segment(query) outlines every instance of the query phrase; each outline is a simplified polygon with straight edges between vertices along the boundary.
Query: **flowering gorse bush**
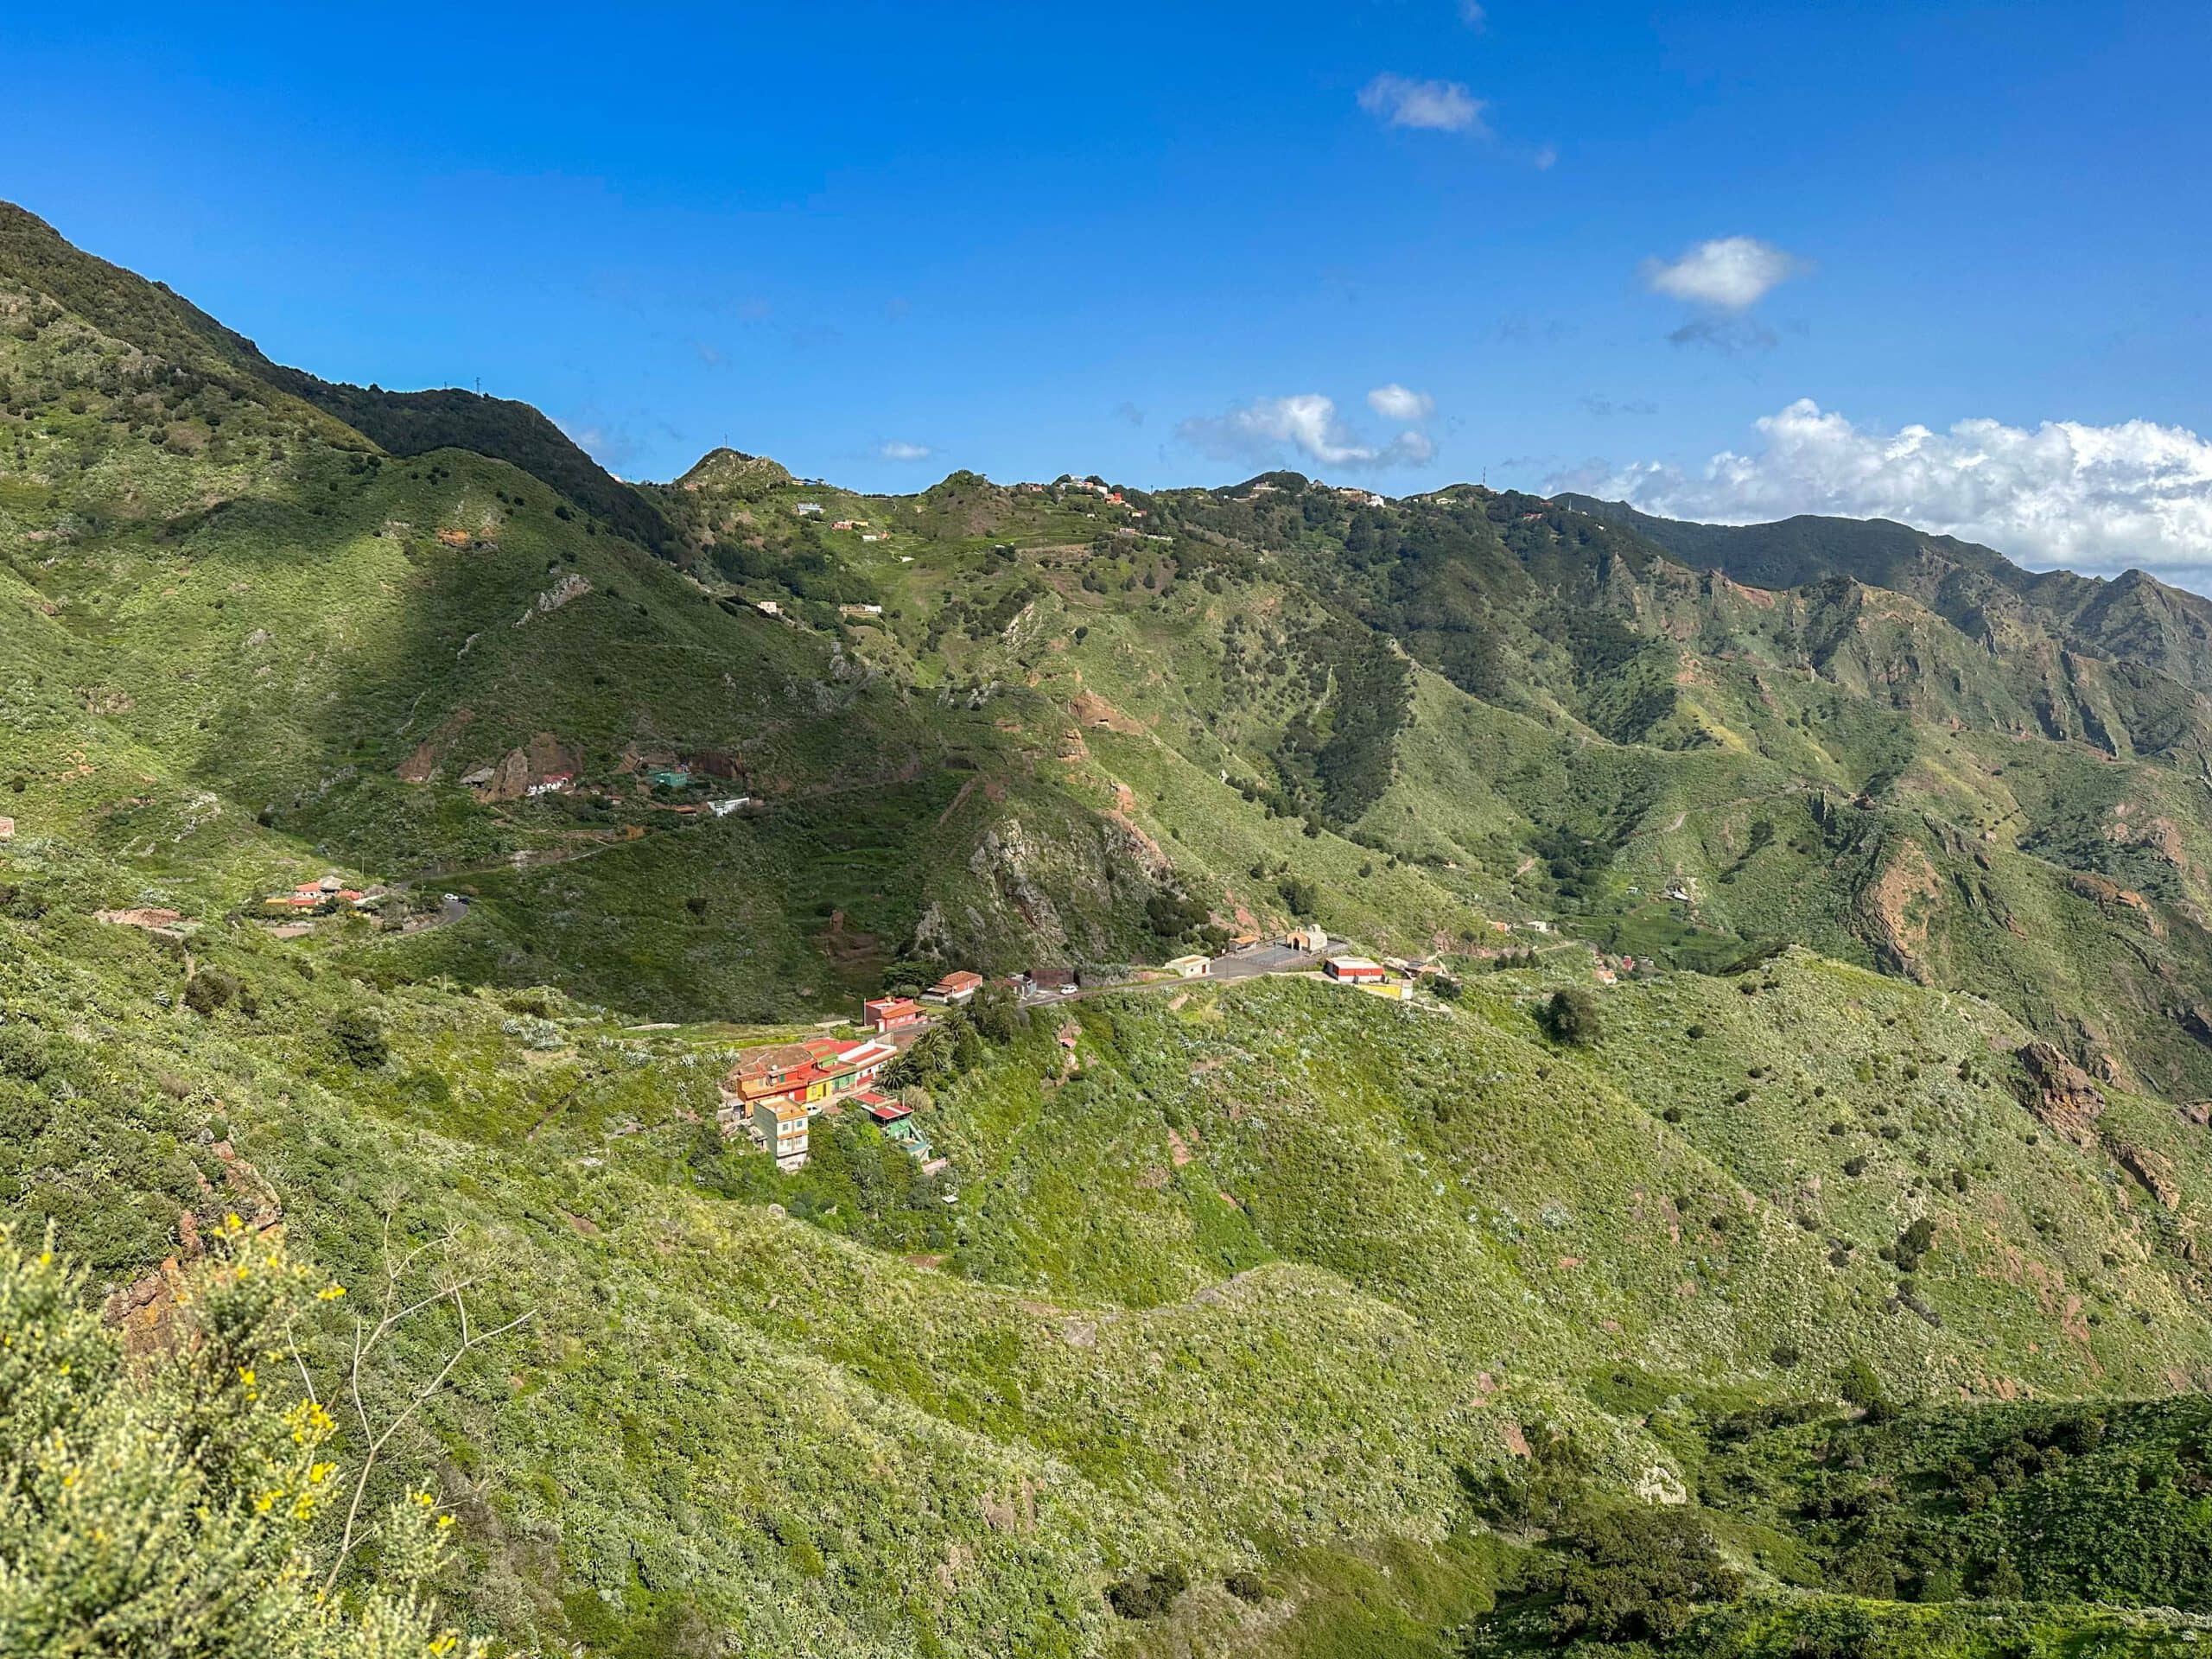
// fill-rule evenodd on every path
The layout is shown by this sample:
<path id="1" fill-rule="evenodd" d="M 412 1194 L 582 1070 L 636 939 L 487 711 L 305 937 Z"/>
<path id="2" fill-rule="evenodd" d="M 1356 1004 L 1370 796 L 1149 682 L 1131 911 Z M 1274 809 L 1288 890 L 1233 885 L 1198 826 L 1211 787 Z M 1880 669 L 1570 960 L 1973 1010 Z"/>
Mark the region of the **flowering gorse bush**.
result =
<path id="1" fill-rule="evenodd" d="M 379 1527 L 377 1576 L 327 1592 L 328 1512 L 350 1487 L 331 1414 L 312 1395 L 291 1355 L 291 1322 L 344 1293 L 232 1217 L 217 1233 L 208 1257 L 177 1291 L 170 1323 L 149 1353 L 133 1356 L 86 1306 L 84 1274 L 47 1245 L 31 1253 L 0 1228 L 0 1651 L 10 1655 L 236 1656 L 238 1659 L 414 1659 L 484 1652 L 442 1623 L 423 1584 L 441 1566 L 451 1523 L 429 1492 L 410 1494 L 391 1505 Z"/>

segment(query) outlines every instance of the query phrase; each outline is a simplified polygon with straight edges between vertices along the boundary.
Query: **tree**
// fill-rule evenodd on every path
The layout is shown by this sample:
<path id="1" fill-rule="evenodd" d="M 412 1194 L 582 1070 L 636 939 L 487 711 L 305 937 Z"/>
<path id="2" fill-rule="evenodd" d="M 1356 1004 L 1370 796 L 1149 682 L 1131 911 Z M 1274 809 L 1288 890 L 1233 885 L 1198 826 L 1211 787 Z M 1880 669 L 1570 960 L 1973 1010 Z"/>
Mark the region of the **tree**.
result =
<path id="1" fill-rule="evenodd" d="M 1301 877 L 1286 876 L 1278 882 L 1278 891 L 1286 906 L 1296 916 L 1309 917 L 1314 913 L 1319 903 L 1319 893 L 1314 882 Z"/>
<path id="2" fill-rule="evenodd" d="M 963 1014 L 955 1014 L 931 1027 L 902 1053 L 887 1065 L 881 1074 L 885 1086 L 898 1089 L 912 1084 L 929 1087 L 947 1084 L 970 1070 L 982 1060 L 983 1051 L 975 1022 Z"/>
<path id="3" fill-rule="evenodd" d="M 1869 1362 L 1863 1357 L 1853 1357 L 1844 1364 L 1837 1373 L 1838 1391 L 1847 1403 L 1864 1408 L 1871 1421 L 1883 1421 L 1893 1412 L 1880 1376 Z"/>
<path id="4" fill-rule="evenodd" d="M 290 1352 L 293 1325 L 343 1293 L 233 1217 L 213 1237 L 211 1256 L 176 1297 L 166 1339 L 139 1363 L 126 1363 L 122 1340 L 88 1308 L 85 1273 L 48 1246 L 35 1256 L 0 1232 L 0 1651 L 22 1654 L 129 1650 L 207 1659 L 392 1659 L 485 1653 L 443 1624 L 426 1586 L 447 1554 L 451 1521 L 428 1491 L 403 1494 L 376 1520 L 377 1567 L 334 1597 L 318 1544 L 350 1483 L 334 1442 L 340 1428 L 308 1389 L 297 1391 L 270 1355 Z"/>
<path id="5" fill-rule="evenodd" d="M 1732 1600 L 1742 1593 L 1742 1578 L 1720 1558 L 1711 1535 L 1695 1516 L 1682 1510 L 1662 1507 L 1623 1506 L 1587 1512 L 1577 1517 L 1554 1541 L 1574 1553 L 1560 1574 L 1560 1599 L 1555 1618 L 1561 1634 L 1590 1636 L 1604 1641 L 1641 1640 L 1668 1641 L 1686 1630 L 1700 1602 Z"/>
<path id="6" fill-rule="evenodd" d="M 1538 1012 L 1538 1023 L 1554 1042 L 1577 1046 L 1587 1046 L 1598 1041 L 1603 1023 L 1596 1001 L 1587 991 L 1576 988 L 1559 988 Z"/>
<path id="7" fill-rule="evenodd" d="M 1001 982 L 987 983 L 970 1001 L 968 1012 L 977 1031 L 988 1040 L 1002 1046 L 1014 1040 L 1027 1022 L 1027 1014 L 1013 988 Z"/>
<path id="8" fill-rule="evenodd" d="M 390 1056 L 384 1027 L 372 1011 L 359 1007 L 350 1007 L 340 1010 L 333 1019 L 328 1031 L 341 1057 L 362 1070 L 380 1070 Z"/>

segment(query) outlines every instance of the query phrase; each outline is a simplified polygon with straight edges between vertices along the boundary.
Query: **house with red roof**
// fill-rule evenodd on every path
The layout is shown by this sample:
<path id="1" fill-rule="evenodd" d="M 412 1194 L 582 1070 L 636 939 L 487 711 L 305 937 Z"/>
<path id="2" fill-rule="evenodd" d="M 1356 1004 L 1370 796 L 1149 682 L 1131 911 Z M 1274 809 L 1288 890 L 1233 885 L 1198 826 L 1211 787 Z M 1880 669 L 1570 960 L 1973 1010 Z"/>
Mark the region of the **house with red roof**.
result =
<path id="1" fill-rule="evenodd" d="M 879 1032 L 893 1030 L 919 1023 L 927 1016 L 913 999 L 903 997 L 885 997 L 866 1001 L 863 1005 L 863 1026 L 868 1029 Z"/>
<path id="2" fill-rule="evenodd" d="M 811 1115 L 837 1106 L 845 1098 L 868 1086 L 884 1066 L 899 1053 L 896 1046 L 878 1037 L 851 1044 L 824 1037 L 803 1042 L 773 1045 L 744 1053 L 722 1082 L 724 1096 L 748 1115 L 761 1103 L 777 1101 L 796 1104 Z"/>
<path id="3" fill-rule="evenodd" d="M 983 983 L 982 976 L 973 971 L 963 969 L 947 974 L 923 994 L 924 1000 L 957 1006 L 964 1004 L 979 992 Z"/>
<path id="4" fill-rule="evenodd" d="M 888 1123 L 911 1116 L 913 1109 L 900 1101 L 872 1090 L 863 1090 L 855 1096 L 856 1102 L 879 1123 Z"/>

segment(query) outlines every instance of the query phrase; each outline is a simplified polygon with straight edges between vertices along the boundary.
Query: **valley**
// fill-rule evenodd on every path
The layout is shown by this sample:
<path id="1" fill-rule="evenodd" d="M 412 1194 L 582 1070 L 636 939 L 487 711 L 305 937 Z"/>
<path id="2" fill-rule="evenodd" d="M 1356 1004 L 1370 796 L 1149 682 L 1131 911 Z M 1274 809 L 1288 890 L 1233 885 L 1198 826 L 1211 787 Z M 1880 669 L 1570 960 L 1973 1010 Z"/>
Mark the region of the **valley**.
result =
<path id="1" fill-rule="evenodd" d="M 528 1652 L 868 1655 L 2178 1654 L 2212 1628 L 2203 1392 L 2212 1376 L 2212 603 L 2139 574 L 2099 583 L 1878 520 L 1712 527 L 1467 484 L 1400 499 L 1276 471 L 1211 490 L 951 475 L 912 495 L 861 494 L 722 448 L 664 485 L 620 480 L 522 404 L 334 385 L 279 365 L 183 300 L 0 205 L 0 1170 L 22 1274 L 48 1226 L 118 1344 L 151 1353 L 200 1281 L 265 1239 L 332 1281 L 286 1328 L 301 1378 L 346 1375 L 353 1310 L 407 1249 L 479 1287 L 478 1329 L 523 1321 L 425 1389 L 456 1337 L 443 1307 L 399 1331 L 331 1446 L 355 1467 L 368 1422 L 411 1414 L 363 1488 L 448 1516 L 453 1554 L 431 1580 L 462 1630 Z M 863 1005 L 923 994 L 954 969 L 983 981 L 876 1052 Z M 794 1077 L 804 1150 L 778 1166 L 741 1081 Z M 403 1552 L 382 1530 L 340 1594 L 367 1598 Z M 334 1516 L 302 1504 L 297 1547 L 328 1560 Z M 1385 996 L 1314 965 L 1371 957 Z"/>

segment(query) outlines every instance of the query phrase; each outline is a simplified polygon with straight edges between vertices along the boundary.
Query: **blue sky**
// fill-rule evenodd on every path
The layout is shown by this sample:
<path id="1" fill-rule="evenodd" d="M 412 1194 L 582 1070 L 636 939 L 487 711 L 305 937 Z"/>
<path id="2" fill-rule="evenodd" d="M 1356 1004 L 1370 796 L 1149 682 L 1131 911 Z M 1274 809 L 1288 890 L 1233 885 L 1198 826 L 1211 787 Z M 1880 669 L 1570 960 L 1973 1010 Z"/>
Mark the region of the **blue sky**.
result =
<path id="1" fill-rule="evenodd" d="M 1007 479 L 1093 471 L 1139 486 L 1227 481 L 1274 463 L 1402 493 L 1459 480 L 1604 488 L 1663 512 L 1740 519 L 1797 510 L 1878 512 L 1978 534 L 2032 562 L 2212 575 L 2212 120 L 2196 83 L 2212 38 L 2203 5 L 1706 4 L 1358 0 L 1261 5 L 463 8 L 19 8 L 0 16 L 0 188 L 87 248 L 169 283 L 288 363 L 385 387 L 474 384 L 540 405 L 625 476 L 667 478 L 724 442 L 860 486 L 912 489 L 958 466 Z"/>

